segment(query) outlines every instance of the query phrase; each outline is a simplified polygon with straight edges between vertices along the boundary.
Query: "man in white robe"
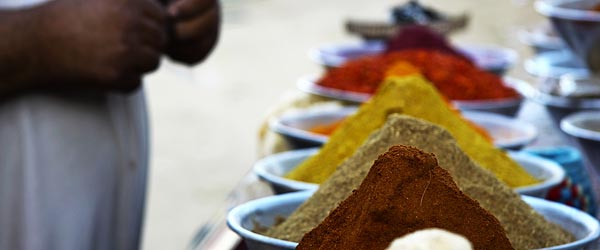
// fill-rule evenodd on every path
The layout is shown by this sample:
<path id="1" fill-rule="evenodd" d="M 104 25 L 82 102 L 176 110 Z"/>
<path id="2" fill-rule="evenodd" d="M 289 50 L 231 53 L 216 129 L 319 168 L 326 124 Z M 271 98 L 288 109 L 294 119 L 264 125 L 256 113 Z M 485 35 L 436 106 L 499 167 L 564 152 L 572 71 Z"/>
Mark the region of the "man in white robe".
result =
<path id="1" fill-rule="evenodd" d="M 165 54 L 176 60 L 190 64 L 203 60 L 213 48 L 219 33 L 219 6 L 216 0 L 176 0 L 160 3 L 155 0 L 58 0 L 50 1 L 0 0 L 0 250 L 39 249 L 83 250 L 92 249 L 128 250 L 139 248 L 140 236 L 145 198 L 148 161 L 148 127 L 141 76 L 157 68 L 161 55 Z"/>

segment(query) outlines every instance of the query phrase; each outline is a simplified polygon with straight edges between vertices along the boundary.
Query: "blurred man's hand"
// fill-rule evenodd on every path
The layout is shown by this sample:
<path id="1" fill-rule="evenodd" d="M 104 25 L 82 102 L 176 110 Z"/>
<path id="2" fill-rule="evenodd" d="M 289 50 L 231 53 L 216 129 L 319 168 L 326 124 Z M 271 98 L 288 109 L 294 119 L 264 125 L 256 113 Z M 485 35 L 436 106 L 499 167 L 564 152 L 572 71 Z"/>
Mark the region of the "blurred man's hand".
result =
<path id="1" fill-rule="evenodd" d="M 104 89 L 128 90 L 136 88 L 140 84 L 142 74 L 156 69 L 167 42 L 166 27 L 166 9 L 155 0 L 57 0 L 52 2 L 46 19 L 46 30 L 41 36 L 40 60 L 46 60 L 50 81 L 73 83 L 90 86 L 80 86 Z"/>
<path id="2" fill-rule="evenodd" d="M 167 2 L 167 10 L 172 21 L 172 32 L 167 49 L 167 53 L 171 58 L 189 64 L 197 63 L 203 60 L 210 52 L 216 43 L 219 34 L 220 18 L 220 9 L 218 1 L 214 0 L 172 0 Z"/>

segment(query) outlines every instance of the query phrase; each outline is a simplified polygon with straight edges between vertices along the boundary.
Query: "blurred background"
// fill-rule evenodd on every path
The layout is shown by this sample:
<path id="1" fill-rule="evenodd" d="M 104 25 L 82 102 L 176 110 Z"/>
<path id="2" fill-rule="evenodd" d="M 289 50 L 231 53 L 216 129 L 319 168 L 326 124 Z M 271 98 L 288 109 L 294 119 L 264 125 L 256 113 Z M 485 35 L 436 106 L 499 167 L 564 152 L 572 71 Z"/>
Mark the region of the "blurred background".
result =
<path id="1" fill-rule="evenodd" d="M 222 0 L 223 21 L 220 41 L 213 53 L 203 64 L 189 68 L 164 60 L 159 70 L 145 78 L 151 123 L 151 166 L 143 242 L 143 249 L 184 249 L 190 242 L 194 234 L 224 202 L 227 195 L 250 169 L 259 156 L 258 133 L 268 114 L 288 99 L 298 94 L 295 83 L 299 77 L 309 74 L 319 74 L 323 69 L 308 58 L 308 51 L 323 44 L 358 41 L 357 37 L 349 35 L 344 29 L 344 21 L 350 18 L 364 18 L 386 21 L 390 7 L 401 4 L 406 1 L 308 0 L 301 1 L 285 0 Z M 519 54 L 519 61 L 508 74 L 526 80 L 534 80 L 523 71 L 522 62 L 533 53 L 517 39 L 517 31 L 526 26 L 538 23 L 545 19 L 534 11 L 532 1 L 522 0 L 503 1 L 487 0 L 455 0 L 451 1 L 420 1 L 424 4 L 448 13 L 457 14 L 467 13 L 471 19 L 466 29 L 451 36 L 452 42 L 493 44 L 515 49 Z"/>

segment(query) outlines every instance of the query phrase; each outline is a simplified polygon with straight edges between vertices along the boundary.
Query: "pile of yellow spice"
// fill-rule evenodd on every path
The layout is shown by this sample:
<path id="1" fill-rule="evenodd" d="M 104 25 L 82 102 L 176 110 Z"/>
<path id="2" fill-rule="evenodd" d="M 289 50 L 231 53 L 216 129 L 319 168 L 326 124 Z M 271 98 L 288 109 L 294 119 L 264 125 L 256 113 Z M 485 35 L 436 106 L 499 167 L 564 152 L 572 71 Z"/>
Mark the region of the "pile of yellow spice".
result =
<path id="1" fill-rule="evenodd" d="M 354 115 L 350 116 L 336 129 L 327 142 L 317 154 L 302 163 L 286 176 L 291 179 L 305 182 L 320 183 L 324 182 L 344 160 L 353 154 L 359 146 L 363 144 L 371 133 L 382 126 L 389 115 L 394 113 L 407 115 L 425 120 L 445 128 L 456 140 L 461 149 L 471 158 L 482 167 L 489 170 L 499 179 L 511 187 L 520 187 L 534 184 L 538 181 L 513 160 L 503 151 L 494 146 L 488 139 L 477 131 L 473 126 L 451 107 L 433 85 L 426 80 L 416 71 L 411 71 L 407 65 L 401 65 L 401 70 L 391 68 L 390 70 L 401 71 L 404 76 L 388 76 L 377 92 L 368 102 L 363 104 Z"/>

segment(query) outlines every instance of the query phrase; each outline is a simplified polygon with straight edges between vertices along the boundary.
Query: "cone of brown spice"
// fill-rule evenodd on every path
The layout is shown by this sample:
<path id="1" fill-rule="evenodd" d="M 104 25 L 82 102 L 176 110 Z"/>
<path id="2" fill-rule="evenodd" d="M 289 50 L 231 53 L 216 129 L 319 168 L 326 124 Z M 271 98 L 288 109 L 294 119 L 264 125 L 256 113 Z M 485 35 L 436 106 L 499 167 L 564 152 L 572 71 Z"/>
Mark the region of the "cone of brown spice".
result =
<path id="1" fill-rule="evenodd" d="M 285 221 L 267 232 L 269 236 L 290 241 L 299 242 L 303 235 L 314 228 L 323 221 L 328 214 L 352 193 L 360 184 L 367 174 L 375 159 L 391 147 L 398 144 L 414 146 L 426 152 L 435 154 L 441 167 L 448 171 L 461 191 L 479 202 L 482 207 L 487 210 L 497 218 L 505 230 L 510 241 L 515 249 L 536 249 L 564 244 L 572 241 L 573 237 L 558 226 L 547 221 L 542 216 L 521 200 L 519 195 L 500 181 L 490 172 L 476 165 L 459 147 L 451 135 L 444 129 L 431 123 L 411 117 L 402 115 L 391 115 L 384 126 L 372 134 L 362 146 L 350 157 L 342 163 L 328 180 L 319 186 L 321 187 Z"/>
<path id="2" fill-rule="evenodd" d="M 499 221 L 476 202 L 460 191 L 447 171 L 439 167 L 434 155 L 409 146 L 398 145 L 392 147 L 377 159 L 358 189 L 345 200 L 320 224 L 304 236 L 297 247 L 298 250 L 319 249 L 356 249 L 383 250 L 396 238 L 423 229 L 435 227 L 444 229 L 464 236 L 472 243 L 475 250 L 494 250 L 513 249 Z"/>

